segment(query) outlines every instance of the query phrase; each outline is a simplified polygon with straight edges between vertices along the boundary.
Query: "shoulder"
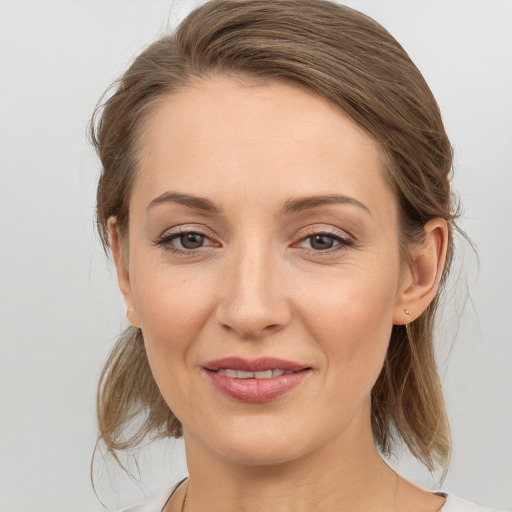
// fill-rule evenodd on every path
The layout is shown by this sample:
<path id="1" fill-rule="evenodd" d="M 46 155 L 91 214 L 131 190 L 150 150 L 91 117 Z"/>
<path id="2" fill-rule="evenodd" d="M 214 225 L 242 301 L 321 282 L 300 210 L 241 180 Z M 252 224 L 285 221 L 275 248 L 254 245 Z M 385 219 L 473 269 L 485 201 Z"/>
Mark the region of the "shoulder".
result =
<path id="1" fill-rule="evenodd" d="M 140 503 L 122 511 L 123 512 L 160 512 L 174 491 L 181 483 L 181 482 L 176 485 L 161 492 L 147 499 Z M 498 509 L 481 506 L 453 495 L 446 495 L 446 503 L 439 512 L 507 512 Z"/>
<path id="2" fill-rule="evenodd" d="M 439 512 L 505 512 L 497 509 L 481 506 L 461 498 L 448 494 L 446 497 L 446 503 Z"/>
<path id="3" fill-rule="evenodd" d="M 135 505 L 123 510 L 122 512 L 161 512 L 163 508 L 176 488 L 180 485 L 178 484 L 161 492 Z"/>

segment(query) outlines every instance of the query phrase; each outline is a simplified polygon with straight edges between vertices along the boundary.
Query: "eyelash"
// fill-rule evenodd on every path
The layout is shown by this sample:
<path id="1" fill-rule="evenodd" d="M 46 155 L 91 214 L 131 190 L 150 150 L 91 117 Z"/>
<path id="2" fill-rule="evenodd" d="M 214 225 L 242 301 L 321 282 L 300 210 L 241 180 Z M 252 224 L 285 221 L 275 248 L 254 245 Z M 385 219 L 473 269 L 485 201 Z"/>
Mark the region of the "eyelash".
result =
<path id="1" fill-rule="evenodd" d="M 296 245 L 302 243 L 307 240 L 319 236 L 323 236 L 328 237 L 334 240 L 338 244 L 333 247 L 323 250 L 316 250 L 312 248 L 304 248 L 308 253 L 317 256 L 325 256 L 332 255 L 332 253 L 337 252 L 341 250 L 346 250 L 353 245 L 353 241 L 350 239 L 342 236 L 333 230 L 320 230 L 318 231 L 313 229 L 305 236 L 301 237 L 300 241 L 293 244 Z"/>
<path id="2" fill-rule="evenodd" d="M 172 246 L 172 241 L 184 235 L 193 234 L 201 236 L 208 240 L 210 238 L 202 232 L 198 230 L 184 229 L 179 229 L 171 233 L 165 234 L 155 241 L 154 240 L 154 245 L 161 246 L 164 250 L 169 251 L 175 254 L 180 255 L 185 255 L 190 256 L 194 255 L 204 249 L 204 248 L 209 246 L 202 246 L 197 249 L 181 249 L 173 245 Z"/>
<path id="3" fill-rule="evenodd" d="M 174 240 L 184 235 L 193 234 L 209 239 L 206 234 L 198 230 L 180 229 L 162 236 L 158 239 L 154 241 L 154 245 L 159 246 L 166 250 L 178 255 L 183 255 L 192 256 L 203 251 L 205 247 L 209 247 L 211 245 L 202 246 L 196 249 L 181 249 L 171 244 Z M 317 236 L 325 236 L 331 238 L 338 244 L 325 250 L 319 250 L 303 248 L 307 253 L 317 256 L 328 255 L 341 250 L 345 250 L 353 245 L 353 241 L 348 238 L 343 237 L 333 231 L 325 230 L 317 231 L 313 230 L 297 242 L 293 244 L 295 246 Z"/>

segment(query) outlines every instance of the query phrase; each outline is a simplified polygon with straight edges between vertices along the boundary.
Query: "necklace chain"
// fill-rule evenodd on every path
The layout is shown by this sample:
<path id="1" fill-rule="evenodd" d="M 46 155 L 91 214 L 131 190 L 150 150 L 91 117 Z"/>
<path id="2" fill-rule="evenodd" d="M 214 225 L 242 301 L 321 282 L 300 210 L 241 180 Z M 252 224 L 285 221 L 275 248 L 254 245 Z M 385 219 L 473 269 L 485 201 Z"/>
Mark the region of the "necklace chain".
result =
<path id="1" fill-rule="evenodd" d="M 181 511 L 179 512 L 185 512 L 186 505 L 188 496 L 189 486 L 189 477 L 187 480 L 187 484 L 185 492 L 185 494 L 181 508 Z"/>

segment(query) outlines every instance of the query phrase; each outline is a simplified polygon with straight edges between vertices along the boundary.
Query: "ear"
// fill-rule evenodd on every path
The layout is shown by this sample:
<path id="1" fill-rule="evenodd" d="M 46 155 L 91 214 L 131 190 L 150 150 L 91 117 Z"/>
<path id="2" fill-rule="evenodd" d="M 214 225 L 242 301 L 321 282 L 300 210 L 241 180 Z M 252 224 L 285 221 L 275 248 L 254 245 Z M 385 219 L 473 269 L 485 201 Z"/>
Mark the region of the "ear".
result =
<path id="1" fill-rule="evenodd" d="M 448 240 L 448 227 L 446 221 L 441 218 L 435 218 L 426 223 L 424 229 L 426 238 L 419 245 L 415 245 L 411 250 L 411 260 L 404 272 L 398 294 L 393 317 L 393 324 L 398 325 L 408 324 L 419 317 L 432 301 L 437 292 L 445 262 Z"/>
<path id="2" fill-rule="evenodd" d="M 132 292 L 130 280 L 127 250 L 125 245 L 121 241 L 120 231 L 115 217 L 111 217 L 108 221 L 108 225 L 110 240 L 110 244 L 113 257 L 116 268 L 119 286 L 125 302 L 126 308 L 126 314 L 129 321 L 134 327 L 140 328 L 141 324 L 139 316 L 133 304 L 132 297 Z"/>

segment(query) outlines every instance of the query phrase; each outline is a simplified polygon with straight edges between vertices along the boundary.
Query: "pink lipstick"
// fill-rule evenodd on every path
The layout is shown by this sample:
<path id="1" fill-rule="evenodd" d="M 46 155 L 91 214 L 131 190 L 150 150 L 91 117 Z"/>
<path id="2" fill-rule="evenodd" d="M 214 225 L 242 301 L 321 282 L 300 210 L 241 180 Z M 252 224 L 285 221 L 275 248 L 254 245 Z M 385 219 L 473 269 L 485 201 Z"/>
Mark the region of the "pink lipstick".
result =
<path id="1" fill-rule="evenodd" d="M 263 403 L 276 399 L 299 385 L 311 371 L 311 368 L 302 364 L 281 359 L 265 357 L 253 360 L 237 357 L 230 357 L 212 361 L 206 364 L 204 368 L 212 384 L 219 392 L 232 399 L 247 403 Z"/>

